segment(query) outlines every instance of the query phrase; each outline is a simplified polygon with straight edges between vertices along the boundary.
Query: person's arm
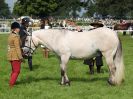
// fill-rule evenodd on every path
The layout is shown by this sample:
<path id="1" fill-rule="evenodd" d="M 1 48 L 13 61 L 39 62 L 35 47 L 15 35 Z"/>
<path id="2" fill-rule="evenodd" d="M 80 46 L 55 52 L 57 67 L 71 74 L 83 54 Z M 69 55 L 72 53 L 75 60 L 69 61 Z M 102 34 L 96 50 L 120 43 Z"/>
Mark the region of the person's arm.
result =
<path id="1" fill-rule="evenodd" d="M 19 34 L 21 39 L 27 35 L 27 32 L 26 27 L 22 26 L 21 26 Z"/>
<path id="2" fill-rule="evenodd" d="M 20 41 L 19 37 L 16 36 L 14 40 L 14 43 L 16 51 L 17 54 L 19 59 L 23 59 L 20 46 Z"/>

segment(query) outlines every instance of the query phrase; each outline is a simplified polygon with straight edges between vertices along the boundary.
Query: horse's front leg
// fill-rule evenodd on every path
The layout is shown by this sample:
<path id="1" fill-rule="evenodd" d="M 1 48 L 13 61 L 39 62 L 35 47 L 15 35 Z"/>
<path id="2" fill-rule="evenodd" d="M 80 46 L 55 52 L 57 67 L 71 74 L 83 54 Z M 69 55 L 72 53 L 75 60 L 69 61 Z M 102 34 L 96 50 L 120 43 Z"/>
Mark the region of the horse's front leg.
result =
<path id="1" fill-rule="evenodd" d="M 66 70 L 67 72 L 66 68 L 67 70 L 67 65 L 70 55 L 62 55 L 61 58 L 61 65 L 60 63 L 61 71 L 61 77 L 62 77 L 61 81 L 61 85 L 70 85 L 70 82 L 67 76 Z"/>

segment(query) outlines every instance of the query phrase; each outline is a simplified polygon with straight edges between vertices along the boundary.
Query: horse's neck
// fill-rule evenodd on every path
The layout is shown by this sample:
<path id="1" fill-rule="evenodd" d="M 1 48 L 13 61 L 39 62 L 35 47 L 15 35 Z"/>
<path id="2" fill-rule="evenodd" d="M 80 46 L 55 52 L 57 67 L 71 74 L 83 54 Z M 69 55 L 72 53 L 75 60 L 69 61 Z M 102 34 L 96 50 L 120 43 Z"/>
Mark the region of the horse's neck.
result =
<path id="1" fill-rule="evenodd" d="M 35 45 L 37 46 L 44 43 L 43 42 L 43 41 L 38 38 L 37 36 L 33 35 L 32 38 Z"/>
<path id="2" fill-rule="evenodd" d="M 52 50 L 54 49 L 55 45 L 55 44 L 57 41 L 58 39 L 59 41 L 61 34 L 60 36 L 60 31 L 54 31 L 46 30 L 48 31 L 45 30 L 43 31 L 42 32 L 37 34 L 36 36 L 38 39 L 37 40 L 38 44 L 44 45 L 45 46 Z"/>

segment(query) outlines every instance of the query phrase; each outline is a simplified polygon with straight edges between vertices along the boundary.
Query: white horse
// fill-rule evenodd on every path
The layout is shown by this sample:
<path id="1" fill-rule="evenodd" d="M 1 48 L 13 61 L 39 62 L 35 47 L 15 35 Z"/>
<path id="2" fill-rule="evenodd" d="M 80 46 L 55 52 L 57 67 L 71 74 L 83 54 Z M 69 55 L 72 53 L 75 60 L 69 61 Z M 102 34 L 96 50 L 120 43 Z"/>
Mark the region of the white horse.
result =
<path id="1" fill-rule="evenodd" d="M 108 82 L 113 85 L 120 85 L 121 83 L 124 79 L 124 68 L 122 51 L 122 47 L 119 39 L 116 32 L 110 29 L 103 27 L 92 30 L 80 32 L 67 30 L 64 29 L 60 30 L 56 29 L 40 30 L 34 31 L 32 36 L 27 36 L 25 43 L 25 47 L 23 49 L 24 53 L 33 53 L 39 44 L 46 46 L 49 49 L 54 52 L 60 57 L 61 77 L 62 77 L 61 84 L 70 84 L 68 77 L 66 72 L 67 64 L 70 58 L 81 58 L 79 59 L 90 58 L 96 56 L 97 52 L 100 51 L 101 51 L 106 60 L 107 63 L 109 67 L 109 78 Z"/>

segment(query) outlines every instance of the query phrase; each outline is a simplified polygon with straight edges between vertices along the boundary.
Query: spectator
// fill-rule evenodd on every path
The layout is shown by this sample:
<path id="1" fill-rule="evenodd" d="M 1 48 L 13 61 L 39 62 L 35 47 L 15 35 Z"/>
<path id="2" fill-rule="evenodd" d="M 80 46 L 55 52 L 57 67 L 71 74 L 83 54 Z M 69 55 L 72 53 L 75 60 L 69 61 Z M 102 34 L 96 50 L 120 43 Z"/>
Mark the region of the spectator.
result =
<path id="1" fill-rule="evenodd" d="M 21 24 L 20 33 L 19 31 L 21 41 L 22 43 L 22 48 L 24 45 L 27 34 L 27 29 L 29 25 L 30 19 L 28 18 L 23 18 Z M 28 65 L 31 72 L 33 68 L 32 65 L 32 55 L 28 55 L 29 56 L 24 57 L 26 56 L 23 57 L 28 59 Z"/>
<path id="2" fill-rule="evenodd" d="M 97 73 L 99 73 L 101 72 L 101 66 L 103 66 L 102 56 L 101 52 L 98 52 L 98 55 L 94 58 L 84 60 L 84 64 L 88 65 L 89 66 L 89 70 L 90 74 L 94 74 L 94 64 L 96 61 Z"/>

